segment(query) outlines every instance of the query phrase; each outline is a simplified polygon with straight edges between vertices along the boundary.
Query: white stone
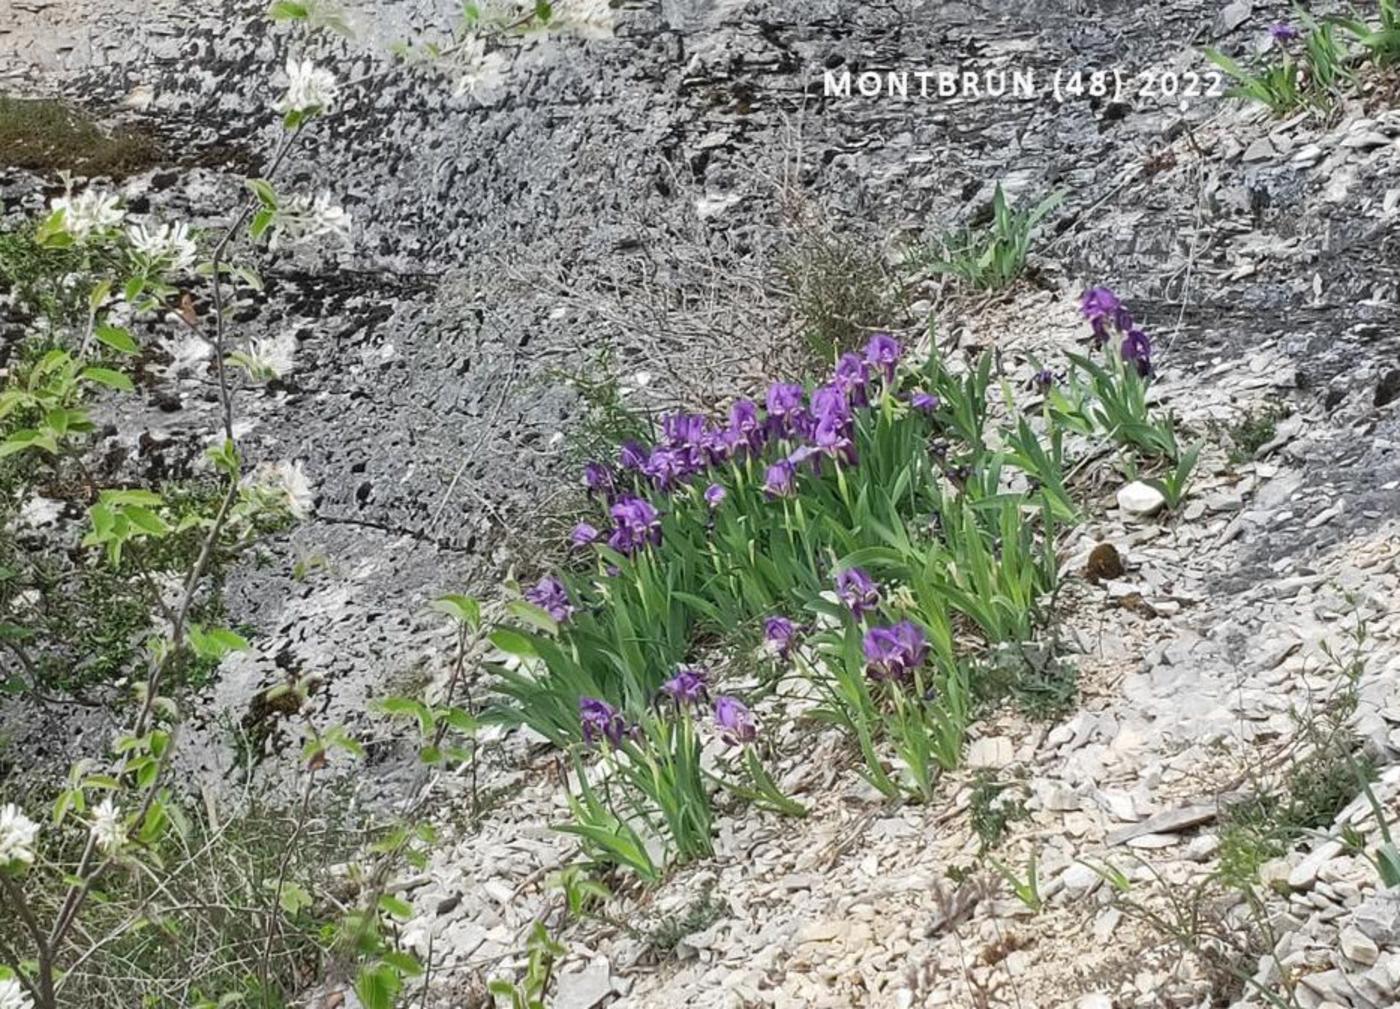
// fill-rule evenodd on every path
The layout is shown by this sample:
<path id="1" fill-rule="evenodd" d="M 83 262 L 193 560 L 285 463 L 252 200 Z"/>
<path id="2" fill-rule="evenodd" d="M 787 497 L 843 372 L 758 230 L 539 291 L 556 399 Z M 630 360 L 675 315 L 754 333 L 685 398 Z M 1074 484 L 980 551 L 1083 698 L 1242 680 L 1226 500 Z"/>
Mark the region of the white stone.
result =
<path id="1" fill-rule="evenodd" d="M 1156 514 L 1166 504 L 1166 499 L 1160 491 L 1141 481 L 1133 481 L 1119 489 L 1117 493 L 1117 502 L 1120 509 L 1129 514 L 1142 517 L 1149 517 Z"/>
<path id="2" fill-rule="evenodd" d="M 1070 866 L 1063 874 L 1061 878 L 1067 893 L 1072 898 L 1085 896 L 1093 892 L 1103 881 L 1101 876 L 1088 865 L 1076 862 Z"/>
<path id="3" fill-rule="evenodd" d="M 1002 768 L 1014 761 L 1014 747 L 1011 740 L 1005 737 L 984 737 L 971 743 L 967 750 L 966 763 L 973 768 Z"/>
<path id="4" fill-rule="evenodd" d="M 1114 1009 L 1113 1001 L 1110 996 L 1102 993 L 1092 993 L 1083 996 L 1076 1002 L 1076 1009 Z"/>
<path id="5" fill-rule="evenodd" d="M 1215 855 L 1220 846 L 1220 839 L 1214 834 L 1203 834 L 1191 840 L 1185 852 L 1185 858 L 1195 862 L 1205 862 Z"/>
<path id="6" fill-rule="evenodd" d="M 1342 845 L 1336 841 L 1327 841 L 1320 845 L 1289 872 L 1287 879 L 1288 887 L 1297 890 L 1305 890 L 1310 888 L 1316 883 L 1321 867 L 1342 852 Z"/>
<path id="7" fill-rule="evenodd" d="M 1348 960 L 1369 966 L 1377 962 L 1380 954 L 1379 948 L 1376 943 L 1354 926 L 1348 926 L 1340 932 L 1340 947 L 1343 954 Z"/>

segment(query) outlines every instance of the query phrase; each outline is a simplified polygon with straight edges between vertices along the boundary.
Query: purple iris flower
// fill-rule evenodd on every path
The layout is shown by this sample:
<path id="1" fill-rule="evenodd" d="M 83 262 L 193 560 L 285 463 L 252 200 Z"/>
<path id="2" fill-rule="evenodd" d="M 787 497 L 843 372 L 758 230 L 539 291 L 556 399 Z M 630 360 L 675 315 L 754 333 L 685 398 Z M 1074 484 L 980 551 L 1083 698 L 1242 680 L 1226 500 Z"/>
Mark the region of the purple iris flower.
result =
<path id="1" fill-rule="evenodd" d="M 649 453 L 645 446 L 633 440 L 629 440 L 620 445 L 619 456 L 619 464 L 622 469 L 627 470 L 640 471 L 648 461 Z"/>
<path id="2" fill-rule="evenodd" d="M 802 407 L 804 396 L 804 389 L 799 385 L 784 383 L 774 383 L 768 391 L 766 398 L 766 407 L 770 416 L 783 417 L 793 413 Z"/>
<path id="3" fill-rule="evenodd" d="M 671 490 L 692 471 L 690 461 L 683 450 L 664 446 L 656 446 L 642 467 L 642 471 L 659 490 Z"/>
<path id="4" fill-rule="evenodd" d="M 570 536 L 571 543 L 577 547 L 587 546 L 598 540 L 601 534 L 597 528 L 586 522 L 580 522 L 573 529 Z"/>
<path id="5" fill-rule="evenodd" d="M 819 419 L 834 415 L 843 419 L 851 417 L 851 407 L 845 390 L 835 382 L 817 388 L 812 395 L 812 414 Z"/>
<path id="6" fill-rule="evenodd" d="M 1298 29 L 1286 22 L 1275 22 L 1270 26 L 1269 33 L 1275 43 L 1283 45 L 1300 37 L 1301 33 Z"/>
<path id="7" fill-rule="evenodd" d="M 796 493 L 796 466 L 790 459 L 785 458 L 780 460 L 769 467 L 766 472 L 763 489 L 768 498 L 786 497 Z"/>
<path id="8" fill-rule="evenodd" d="M 804 391 L 801 386 L 785 383 L 775 383 L 769 388 L 766 398 L 766 406 L 768 415 L 767 434 L 773 437 L 789 437 L 800 434 L 800 430 L 804 425 Z"/>
<path id="9" fill-rule="evenodd" d="M 738 434 L 748 445 L 751 450 L 756 451 L 762 447 L 764 439 L 764 426 L 760 420 L 758 406 L 752 400 L 742 399 L 734 402 L 731 406 L 729 414 L 730 430 Z"/>
<path id="10" fill-rule="evenodd" d="M 897 341 L 887 333 L 876 333 L 867 345 L 865 360 L 868 365 L 882 371 L 887 382 L 893 382 L 896 366 L 901 358 L 901 350 Z"/>
<path id="11" fill-rule="evenodd" d="M 869 368 L 857 353 L 846 353 L 839 358 L 834 372 L 833 383 L 847 395 L 853 403 L 859 406 L 867 405 L 868 401 L 867 391 L 870 378 Z"/>
<path id="12" fill-rule="evenodd" d="M 661 688 L 675 702 L 678 707 L 688 705 L 698 705 L 708 697 L 708 685 L 704 671 L 694 667 L 680 666 L 673 677 L 666 681 Z"/>
<path id="13" fill-rule="evenodd" d="M 767 618 L 764 627 L 764 634 L 765 646 L 778 657 L 784 659 L 788 657 L 795 642 L 797 631 L 797 627 L 790 619 L 779 616 Z"/>
<path id="14" fill-rule="evenodd" d="M 1094 287 L 1085 291 L 1081 297 L 1080 309 L 1083 316 L 1088 320 L 1099 316 L 1112 316 L 1120 306 L 1121 302 L 1111 290 L 1105 287 Z"/>
<path id="15" fill-rule="evenodd" d="M 569 619 L 574 610 L 564 585 L 557 577 L 545 576 L 533 587 L 525 592 L 524 596 L 527 601 L 544 610 L 557 622 L 561 623 Z"/>
<path id="16" fill-rule="evenodd" d="M 750 711 L 742 702 L 732 696 L 722 695 L 715 699 L 714 704 L 715 721 L 723 740 L 729 745 L 741 745 L 753 742 L 757 737 L 757 729 Z"/>
<path id="17" fill-rule="evenodd" d="M 596 462 L 588 462 L 584 468 L 584 480 L 590 494 L 595 494 L 610 497 L 614 491 L 614 480 L 612 472 L 606 465 Z"/>
<path id="18" fill-rule="evenodd" d="M 839 600 L 850 609 L 853 616 L 858 620 L 866 613 L 878 605 L 880 598 L 879 587 L 869 575 L 859 568 L 849 568 L 836 576 L 836 592 Z"/>
<path id="19" fill-rule="evenodd" d="M 1057 383 L 1057 377 L 1051 369 L 1047 368 L 1041 368 L 1032 378 L 1032 386 L 1042 394 L 1046 393 Z"/>
<path id="20" fill-rule="evenodd" d="M 1095 287 L 1086 291 L 1081 299 L 1081 313 L 1091 323 L 1096 347 L 1101 347 L 1108 341 L 1108 327 L 1110 323 L 1124 333 L 1132 328 L 1132 318 L 1127 308 L 1112 291 L 1104 287 Z"/>
<path id="21" fill-rule="evenodd" d="M 706 431 L 702 439 L 706 459 L 710 465 L 716 465 L 732 459 L 741 457 L 742 452 L 748 445 L 744 435 L 734 426 Z"/>
<path id="22" fill-rule="evenodd" d="M 847 465 L 854 465 L 857 460 L 856 448 L 850 436 L 850 424 L 846 418 L 833 414 L 828 414 L 819 421 L 813 434 L 813 441 L 816 447 L 826 454 L 839 459 Z"/>
<path id="23" fill-rule="evenodd" d="M 1140 376 L 1147 378 L 1153 373 L 1151 358 L 1151 344 L 1146 334 L 1141 329 L 1133 328 L 1128 331 L 1120 348 L 1120 353 L 1123 359 L 1135 365 Z"/>
<path id="24" fill-rule="evenodd" d="M 938 396 L 921 390 L 915 390 L 910 394 L 909 401 L 913 408 L 922 412 L 932 413 L 939 408 L 941 402 Z"/>
<path id="25" fill-rule="evenodd" d="M 724 487 L 718 484 L 710 484 L 704 492 L 704 499 L 711 508 L 717 508 L 725 500 L 727 493 Z"/>
<path id="26" fill-rule="evenodd" d="M 867 663 L 868 672 L 872 679 L 881 680 L 896 678 L 896 674 L 891 672 L 892 668 L 898 668 L 900 648 L 891 628 L 885 627 L 873 627 L 866 632 L 863 639 L 863 650 Z"/>
<path id="27" fill-rule="evenodd" d="M 686 447 L 698 444 L 705 427 L 705 417 L 693 414 L 676 414 L 667 416 L 662 419 L 663 436 L 672 447 Z"/>
<path id="28" fill-rule="evenodd" d="M 925 662 L 928 652 L 928 647 L 923 630 L 914 622 L 906 620 L 889 627 L 875 627 L 866 632 L 863 641 L 863 649 L 868 665 L 868 673 L 872 679 L 879 681 L 902 680 Z"/>
<path id="29" fill-rule="evenodd" d="M 579 701 L 580 722 L 585 743 L 593 744 L 604 738 L 614 746 L 619 746 L 629 730 L 621 714 L 605 701 L 595 698 L 581 697 Z"/>
<path id="30" fill-rule="evenodd" d="M 693 472 L 703 467 L 708 461 L 707 448 L 710 444 L 708 423 L 705 417 L 695 414 L 675 414 L 663 419 L 663 433 L 666 443 L 680 462 L 681 469 L 686 472 Z"/>
<path id="31" fill-rule="evenodd" d="M 730 408 L 729 417 L 731 426 L 746 434 L 757 430 L 760 426 L 758 407 L 753 401 L 744 399 L 734 401 Z"/>
<path id="32" fill-rule="evenodd" d="M 611 507 L 611 515 L 615 524 L 615 528 L 609 539 L 609 545 L 620 552 L 629 554 L 647 544 L 659 544 L 661 539 L 660 516 L 656 509 L 647 501 L 634 497 L 627 497 L 620 500 Z"/>

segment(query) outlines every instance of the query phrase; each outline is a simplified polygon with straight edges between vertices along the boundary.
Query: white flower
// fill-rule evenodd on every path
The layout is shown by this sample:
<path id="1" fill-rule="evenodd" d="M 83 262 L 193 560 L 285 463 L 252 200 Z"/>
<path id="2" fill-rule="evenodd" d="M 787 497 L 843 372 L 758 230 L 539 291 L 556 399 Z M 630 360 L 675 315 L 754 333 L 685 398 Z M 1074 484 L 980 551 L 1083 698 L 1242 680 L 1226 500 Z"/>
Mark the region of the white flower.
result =
<path id="1" fill-rule="evenodd" d="M 75 197 L 70 195 L 54 198 L 51 203 L 51 211 L 64 211 L 63 228 L 79 242 L 84 241 L 95 232 L 120 225 L 126 214 L 118 205 L 118 197 L 114 194 L 101 194 L 92 189 L 87 189 Z"/>
<path id="2" fill-rule="evenodd" d="M 274 250 L 285 244 L 294 245 L 329 237 L 346 244 L 350 241 L 352 218 L 343 208 L 332 204 L 328 193 L 321 193 L 314 198 L 301 194 L 291 196 L 276 212 L 270 233 L 269 248 Z"/>
<path id="3" fill-rule="evenodd" d="M 568 30 L 582 37 L 597 39 L 614 37 L 614 15 L 608 0 L 558 0 L 549 26 Z"/>
<path id="4" fill-rule="evenodd" d="M 314 509 L 315 495 L 311 484 L 300 461 L 281 461 L 276 466 L 276 471 L 292 514 L 299 519 L 304 519 L 311 515 Z"/>
<path id="5" fill-rule="evenodd" d="M 38 824 L 28 819 L 16 805 L 8 804 L 0 808 L 0 867 L 13 862 L 32 864 L 34 857 L 34 845 L 39 829 Z"/>
<path id="6" fill-rule="evenodd" d="M 169 341 L 165 348 L 171 356 L 172 362 L 160 370 L 168 377 L 178 377 L 183 373 L 197 376 L 204 373 L 207 364 L 213 354 L 213 345 L 195 334 L 184 334 Z"/>
<path id="7" fill-rule="evenodd" d="M 120 811 L 109 796 L 93 810 L 93 819 L 90 827 L 93 838 L 100 849 L 109 854 L 119 849 L 126 842 L 126 834 Z"/>
<path id="8" fill-rule="evenodd" d="M 188 226 L 183 222 L 152 227 L 141 225 L 128 226 L 128 237 L 135 251 L 154 262 L 162 261 L 170 272 L 182 272 L 191 268 L 197 257 L 197 247 L 190 235 Z"/>
<path id="9" fill-rule="evenodd" d="M 296 335 L 290 331 L 279 336 L 268 338 L 257 338 L 253 340 L 250 357 L 256 369 L 270 377 L 281 377 L 291 372 L 294 366 L 294 358 L 297 347 Z"/>
<path id="10" fill-rule="evenodd" d="M 270 503 L 285 507 L 295 518 L 304 519 L 313 514 L 315 502 L 314 490 L 301 462 L 284 460 L 276 463 L 263 463 L 245 480 L 254 490 L 276 500 Z"/>
<path id="11" fill-rule="evenodd" d="M 0 1009 L 33 1009 L 34 1003 L 17 979 L 12 977 L 0 979 Z"/>
<path id="12" fill-rule="evenodd" d="M 498 51 L 487 52 L 484 40 L 479 36 L 473 36 L 464 41 L 457 57 L 461 70 L 454 93 L 458 97 L 466 94 L 484 103 L 504 84 L 505 57 Z"/>
<path id="13" fill-rule="evenodd" d="M 275 106 L 276 111 L 283 114 L 294 112 L 324 112 L 328 110 L 337 96 L 339 88 L 334 76 L 330 71 L 317 67 L 309 60 L 299 62 L 289 56 L 286 66 L 289 83 L 287 92 Z"/>

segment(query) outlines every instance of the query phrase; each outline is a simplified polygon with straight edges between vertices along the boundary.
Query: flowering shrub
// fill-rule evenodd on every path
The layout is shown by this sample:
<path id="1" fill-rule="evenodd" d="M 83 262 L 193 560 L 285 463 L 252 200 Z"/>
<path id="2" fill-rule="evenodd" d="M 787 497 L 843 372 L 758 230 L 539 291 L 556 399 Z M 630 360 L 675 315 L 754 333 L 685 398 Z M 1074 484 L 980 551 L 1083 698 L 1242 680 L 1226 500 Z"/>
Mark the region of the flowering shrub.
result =
<path id="1" fill-rule="evenodd" d="M 312 844 L 319 788 L 334 760 L 360 760 L 363 747 L 340 726 L 317 724 L 306 709 L 312 682 L 295 676 L 259 695 L 259 701 L 301 717 L 300 799 L 286 816 L 269 817 L 243 851 L 231 840 L 247 811 L 216 818 L 213 800 L 175 778 L 180 675 L 192 662 L 210 668 L 248 643 L 223 623 L 214 588 L 220 569 L 260 537 L 312 512 L 311 482 L 295 460 L 246 460 L 235 420 L 236 372 L 256 384 L 292 367 L 296 341 L 286 334 L 239 337 L 229 330 L 240 300 L 261 290 L 259 274 L 244 262 L 260 252 L 348 243 L 353 221 L 327 190 L 280 193 L 274 181 L 315 119 L 334 110 L 344 87 L 326 67 L 292 56 L 274 106 L 284 125 L 262 179 L 247 179 L 248 196 L 216 235 L 197 232 L 183 222 L 134 217 L 117 194 L 93 185 L 57 196 L 25 245 L 64 274 L 44 278 L 48 326 L 4 358 L 8 369 L 0 404 L 0 534 L 41 485 L 88 509 L 82 528 L 61 511 L 53 534 L 71 568 L 105 573 L 124 604 L 86 606 L 85 585 L 58 585 L 124 646 L 102 669 L 133 687 L 108 753 L 99 743 L 45 799 L 52 803 L 40 816 L 38 802 L 0 805 L 0 1005 L 7 1009 L 52 1009 L 138 993 L 144 1005 L 288 1005 L 308 982 L 307 969 L 352 979 L 359 1004 L 372 1009 L 401 1005 L 406 979 L 425 973 L 416 957 L 400 947 L 396 927 L 414 911 L 390 886 L 403 865 L 422 867 L 435 834 L 422 817 L 432 766 L 475 760 L 471 701 L 461 702 L 466 657 L 481 628 L 480 608 L 466 597 L 445 597 L 438 605 L 458 627 L 458 647 L 443 699 L 388 698 L 379 710 L 419 726 L 420 777 L 396 818 L 345 829 L 354 846 L 321 850 Z M 170 324 L 183 329 L 166 347 L 176 362 L 165 373 L 209 367 L 216 377 L 219 428 L 200 464 L 198 490 L 147 487 L 92 458 L 92 404 L 97 395 L 130 394 L 151 370 L 130 365 L 151 360 L 145 334 Z M 91 660 L 91 640 L 51 641 L 53 627 L 33 598 L 56 581 L 35 556 L 0 535 L 0 648 L 10 689 L 43 691 L 50 665 L 68 671 L 65 688 Z M 510 37 L 554 22 L 596 35 L 607 26 L 606 4 L 566 0 L 557 20 L 547 2 L 513 11 L 508 26 L 491 26 L 468 4 L 466 32 L 452 45 L 430 47 L 437 59 L 471 58 L 461 78 L 506 66 Z M 277 0 L 269 15 L 308 31 L 347 27 L 328 2 Z M 545 581 L 533 594 L 544 620 L 569 620 L 573 603 L 562 584 Z M 353 899 L 324 901 L 331 864 L 356 878 Z M 639 545 L 655 539 L 641 510 L 634 517 Z M 23 297 L 44 285 L 26 282 Z"/>

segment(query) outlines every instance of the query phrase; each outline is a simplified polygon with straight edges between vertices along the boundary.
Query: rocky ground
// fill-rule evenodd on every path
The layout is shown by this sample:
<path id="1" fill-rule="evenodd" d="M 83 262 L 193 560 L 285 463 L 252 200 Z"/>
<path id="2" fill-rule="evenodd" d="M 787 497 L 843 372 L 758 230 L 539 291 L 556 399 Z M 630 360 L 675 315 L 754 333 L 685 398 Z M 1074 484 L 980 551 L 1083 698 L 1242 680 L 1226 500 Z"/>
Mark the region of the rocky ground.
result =
<path id="1" fill-rule="evenodd" d="M 1208 443 L 1191 499 L 1180 517 L 1145 516 L 1118 506 L 1122 475 L 1100 466 L 1094 518 L 1068 547 L 1077 572 L 1096 543 L 1113 543 L 1126 564 L 1121 577 L 1072 585 L 1064 633 L 1080 647 L 1081 708 L 1056 725 L 1005 715 L 979 726 L 967 769 L 946 783 L 947 804 L 894 809 L 862 791 L 837 738 L 806 727 L 779 742 L 788 787 L 814 808 L 799 824 L 746 813 L 720 820 L 719 855 L 645 894 L 621 894 L 609 910 L 629 922 L 694 924 L 668 951 L 613 923 L 575 927 L 556 1003 L 565 1009 L 617 1006 L 1211 1006 L 1234 983 L 1137 915 L 1080 859 L 1112 861 L 1133 880 L 1126 898 L 1160 915 L 1216 867 L 1218 805 L 1299 735 L 1299 717 L 1338 689 L 1324 645 L 1341 652 L 1359 618 L 1369 631 L 1355 724 L 1382 763 L 1400 755 L 1400 244 L 1400 114 L 1382 81 L 1331 122 L 1272 119 L 1232 101 L 909 102 L 821 97 L 821 69 L 938 65 L 1205 69 L 1197 46 L 1256 47 L 1285 4 L 1018 4 L 697 2 L 621 7 L 616 38 L 530 46 L 517 57 L 518 91 L 481 107 L 432 74 L 397 70 L 362 87 L 314 133 L 284 184 L 329 189 L 356 217 L 353 249 L 272 261 L 267 294 L 239 319 L 249 335 L 296 333 L 296 367 L 284 382 L 239 396 L 252 442 L 267 458 L 302 458 L 319 494 L 315 518 L 275 547 L 280 562 L 236 574 L 229 607 L 260 634 L 195 704 L 209 722 L 195 761 L 224 774 L 232 762 L 216 724 L 293 666 L 325 677 L 328 718 L 352 723 L 386 684 L 441 674 L 446 642 L 424 604 L 445 589 L 489 593 L 505 570 L 536 571 L 541 521 L 572 493 L 567 438 L 580 404 L 558 372 L 581 369 L 605 346 L 622 376 L 653 376 L 632 398 L 712 403 L 793 361 L 794 328 L 775 265 L 794 242 L 795 206 L 890 249 L 984 214 L 996 179 L 1025 201 L 1067 193 L 1032 253 L 1030 278 L 996 299 L 956 299 L 930 281 L 908 291 L 910 330 L 932 312 L 941 345 L 996 348 L 1013 378 L 1077 345 L 1079 290 L 1106 282 L 1128 300 L 1160 346 L 1158 396 Z M 237 0 L 191 16 L 186 5 L 31 0 L 0 26 L 0 78 L 8 91 L 71 97 L 110 121 L 146 125 L 162 143 L 160 162 L 118 181 L 129 203 L 215 226 L 277 130 L 269 107 L 286 41 Z M 515 791 L 474 830 L 455 837 L 416 884 L 411 940 L 434 951 L 443 1006 L 457 1005 L 519 953 L 522 929 L 552 900 L 543 879 L 569 855 L 553 759 L 516 734 L 501 740 L 491 786 Z M 1383 1007 L 1400 1002 L 1400 904 L 1365 862 L 1324 841 L 1265 868 L 1278 885 L 1265 914 L 1280 938 L 1258 982 L 1311 1007 Z M 1024 788 L 1028 812 L 997 857 L 1020 873 L 1036 852 L 1045 910 L 1033 916 L 999 881 L 954 883 L 946 870 L 973 862 L 972 796 L 978 767 Z M 138 464 L 181 471 L 211 426 L 213 388 L 197 352 L 185 368 L 171 343 L 172 370 L 139 419 L 152 436 L 129 446 Z M 321 51 L 348 78 L 371 71 L 390 41 L 443 28 L 447 11 L 420 0 L 352 8 L 359 39 Z M 57 177 L 0 166 L 0 198 L 7 221 L 39 209 Z M 1230 430 L 1267 410 L 1279 414 L 1274 433 L 1248 459 L 1230 458 Z M 54 726 L 6 712 L 15 745 L 40 747 Z M 1376 793 L 1394 811 L 1400 778 L 1391 767 Z M 1360 801 L 1338 819 L 1373 831 Z M 1211 905 L 1219 920 L 1240 921 L 1243 908 Z M 309 576 L 292 578 L 292 561 L 316 558 Z"/>

